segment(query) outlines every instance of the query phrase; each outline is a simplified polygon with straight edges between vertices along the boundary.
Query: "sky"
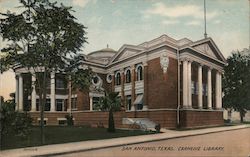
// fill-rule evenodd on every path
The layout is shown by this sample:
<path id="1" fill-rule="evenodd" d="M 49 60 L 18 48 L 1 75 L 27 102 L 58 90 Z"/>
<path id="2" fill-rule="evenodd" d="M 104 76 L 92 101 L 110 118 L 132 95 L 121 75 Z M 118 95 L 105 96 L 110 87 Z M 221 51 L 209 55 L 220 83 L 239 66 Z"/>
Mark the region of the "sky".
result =
<path id="1" fill-rule="evenodd" d="M 188 38 L 194 41 L 204 38 L 204 16 L 203 11 L 204 7 L 203 0 L 62 0 L 58 1 L 59 3 L 63 3 L 67 6 L 72 6 L 74 11 L 76 11 L 71 13 L 76 17 L 78 22 L 82 23 L 86 27 L 88 42 L 84 44 L 81 53 L 86 54 L 90 52 L 105 48 L 109 45 L 110 48 L 117 50 L 124 44 L 129 44 L 136 45 L 146 41 L 148 41 L 165 34 L 175 39 Z M 249 47 L 249 20 L 249 0 L 206 0 L 207 16 L 207 33 L 215 42 L 225 57 L 228 57 L 233 50 L 241 50 Z M 8 72 L 0 75 L 0 95 L 3 95 L 7 98 L 10 92 L 15 92 L 15 81 L 13 72 Z M 19 0 L 0 0 L 0 12 L 5 12 L 9 10 L 19 13 L 21 10 L 16 6 L 20 6 Z M 0 41 L 0 47 L 3 47 L 5 42 Z"/>

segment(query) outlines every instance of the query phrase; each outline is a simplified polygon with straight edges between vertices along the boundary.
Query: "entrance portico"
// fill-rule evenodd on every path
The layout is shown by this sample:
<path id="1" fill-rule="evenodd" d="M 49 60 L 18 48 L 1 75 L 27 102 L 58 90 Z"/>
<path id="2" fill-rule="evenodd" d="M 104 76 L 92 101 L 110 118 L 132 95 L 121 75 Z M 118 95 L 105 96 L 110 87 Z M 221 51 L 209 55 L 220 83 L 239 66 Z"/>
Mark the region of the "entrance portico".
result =
<path id="1" fill-rule="evenodd" d="M 182 108 L 185 109 L 190 109 L 194 108 L 203 109 L 207 109 L 211 110 L 216 109 L 220 109 L 222 108 L 221 85 L 222 70 L 221 69 L 217 69 L 209 65 L 192 60 L 191 57 L 186 57 L 181 59 L 182 67 Z M 194 74 L 197 78 L 196 80 L 192 79 Z M 213 96 L 212 98 L 213 93 L 215 96 L 215 101 L 213 101 Z M 198 99 L 194 102 L 197 102 L 197 104 L 194 104 L 193 99 Z M 216 80 L 212 79 L 214 76 L 215 75 Z M 196 71 L 192 68 L 194 68 L 198 69 Z M 214 83 L 215 87 L 212 87 Z M 216 90 L 211 90 L 214 88 Z M 196 73 L 192 73 L 195 71 Z M 206 80 L 206 82 L 204 81 L 202 80 Z M 202 78 L 205 77 L 207 78 Z"/>

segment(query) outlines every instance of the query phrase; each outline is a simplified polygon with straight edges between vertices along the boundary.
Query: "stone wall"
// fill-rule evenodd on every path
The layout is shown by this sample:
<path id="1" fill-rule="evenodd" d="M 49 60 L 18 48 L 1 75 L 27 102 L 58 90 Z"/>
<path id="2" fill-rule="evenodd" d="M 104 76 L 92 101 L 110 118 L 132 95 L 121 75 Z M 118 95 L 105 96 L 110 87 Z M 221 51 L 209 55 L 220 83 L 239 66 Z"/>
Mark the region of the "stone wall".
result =
<path id="1" fill-rule="evenodd" d="M 180 121 L 181 127 L 188 128 L 199 127 L 208 126 L 212 126 L 223 125 L 224 123 L 223 116 L 223 112 L 221 111 L 204 111 L 186 110 L 182 110 L 180 113 Z"/>

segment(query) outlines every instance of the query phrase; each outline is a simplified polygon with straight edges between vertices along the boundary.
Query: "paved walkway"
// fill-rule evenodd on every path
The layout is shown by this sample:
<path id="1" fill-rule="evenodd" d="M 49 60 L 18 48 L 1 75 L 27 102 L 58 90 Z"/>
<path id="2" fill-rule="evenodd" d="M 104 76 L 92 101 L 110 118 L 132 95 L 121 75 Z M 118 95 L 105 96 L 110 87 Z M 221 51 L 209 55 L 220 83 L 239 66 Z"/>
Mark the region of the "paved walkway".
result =
<path id="1" fill-rule="evenodd" d="M 158 134 L 129 137 L 116 138 L 103 140 L 97 140 L 78 142 L 69 143 L 61 144 L 49 145 L 36 147 L 32 147 L 17 149 L 7 150 L 0 152 L 0 156 L 3 157 L 14 157 L 18 156 L 22 157 L 33 156 L 44 156 L 68 153 L 78 152 L 98 149 L 119 146 L 148 142 L 152 141 L 156 141 L 183 137 L 199 135 L 217 132 L 228 131 L 237 129 L 241 129 L 245 128 L 250 127 L 250 125 L 239 125 L 237 126 L 233 126 L 219 127 L 203 129 L 192 130 L 184 131 L 164 130 L 164 133 Z"/>

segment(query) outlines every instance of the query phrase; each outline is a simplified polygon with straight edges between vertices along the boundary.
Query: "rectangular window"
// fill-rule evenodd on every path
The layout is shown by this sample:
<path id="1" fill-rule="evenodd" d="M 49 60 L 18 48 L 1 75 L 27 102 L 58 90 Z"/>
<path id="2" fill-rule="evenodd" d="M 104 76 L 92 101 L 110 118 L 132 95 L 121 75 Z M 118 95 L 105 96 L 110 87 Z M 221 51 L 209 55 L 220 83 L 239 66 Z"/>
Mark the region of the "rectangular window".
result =
<path id="1" fill-rule="evenodd" d="M 51 99 L 46 99 L 45 107 L 44 110 L 46 111 L 50 111 L 50 105 L 51 107 L 50 100 Z"/>
<path id="2" fill-rule="evenodd" d="M 71 98 L 71 103 L 72 109 L 77 109 L 77 98 Z"/>
<path id="3" fill-rule="evenodd" d="M 63 99 L 56 99 L 56 111 L 63 111 Z"/>
<path id="4" fill-rule="evenodd" d="M 56 89 L 65 89 L 65 84 L 63 80 L 61 79 L 56 79 Z"/>
<path id="5" fill-rule="evenodd" d="M 202 94 L 203 92 L 203 95 L 207 96 L 207 84 L 203 84 L 202 92 L 203 90 Z"/>
<path id="6" fill-rule="evenodd" d="M 66 122 L 68 121 L 64 120 L 58 120 L 58 124 L 61 125 L 66 125 L 67 123 Z"/>
<path id="7" fill-rule="evenodd" d="M 51 88 L 51 81 L 52 80 L 48 79 L 46 81 L 46 88 L 49 89 Z"/>
<path id="8" fill-rule="evenodd" d="M 127 102 L 126 100 L 127 104 L 127 110 L 131 110 L 132 101 L 131 100 L 131 95 L 127 95 L 129 96 L 126 96 Z"/>
<path id="9" fill-rule="evenodd" d="M 40 109 L 39 103 L 39 99 L 36 99 L 36 111 L 39 111 Z"/>
<path id="10" fill-rule="evenodd" d="M 38 124 L 41 125 L 41 120 L 38 120 Z M 47 123 L 46 119 L 45 121 L 44 119 L 44 125 L 48 124 Z"/>
<path id="11" fill-rule="evenodd" d="M 134 103 L 136 106 L 137 111 L 138 110 L 142 110 L 143 108 L 143 94 L 137 94 L 137 96 Z"/>
<path id="12" fill-rule="evenodd" d="M 191 84 L 192 94 L 196 94 L 195 93 L 196 88 L 195 87 L 196 85 L 194 81 L 193 80 Z"/>

